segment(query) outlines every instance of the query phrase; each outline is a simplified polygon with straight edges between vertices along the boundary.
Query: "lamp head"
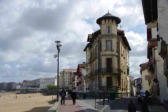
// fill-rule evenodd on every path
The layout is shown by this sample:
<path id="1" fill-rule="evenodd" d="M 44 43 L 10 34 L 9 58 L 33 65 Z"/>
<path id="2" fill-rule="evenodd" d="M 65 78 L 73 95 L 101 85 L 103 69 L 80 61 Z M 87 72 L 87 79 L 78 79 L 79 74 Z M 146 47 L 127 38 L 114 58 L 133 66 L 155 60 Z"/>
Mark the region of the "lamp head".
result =
<path id="1" fill-rule="evenodd" d="M 55 41 L 56 44 L 61 43 L 60 41 Z"/>
<path id="2" fill-rule="evenodd" d="M 55 41 L 56 45 L 56 47 L 61 47 L 62 46 L 60 41 Z"/>
<path id="3" fill-rule="evenodd" d="M 59 56 L 56 54 L 55 53 L 54 58 L 57 58 Z"/>

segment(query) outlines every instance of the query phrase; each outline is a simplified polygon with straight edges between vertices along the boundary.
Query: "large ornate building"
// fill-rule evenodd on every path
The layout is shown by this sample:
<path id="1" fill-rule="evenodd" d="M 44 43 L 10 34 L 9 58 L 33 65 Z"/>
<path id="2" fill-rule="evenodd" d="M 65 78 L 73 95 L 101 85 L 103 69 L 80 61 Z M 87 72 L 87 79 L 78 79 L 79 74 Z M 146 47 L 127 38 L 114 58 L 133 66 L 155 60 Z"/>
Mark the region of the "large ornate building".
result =
<path id="1" fill-rule="evenodd" d="M 96 90 L 101 90 L 105 89 L 107 90 L 112 89 L 116 89 L 120 92 L 127 92 L 127 75 L 129 75 L 129 52 L 131 49 L 124 33 L 125 32 L 117 28 L 118 24 L 122 21 L 118 17 L 114 16 L 108 12 L 108 13 L 101 17 L 97 19 L 97 23 L 100 27 L 100 29 L 93 33 L 88 35 L 88 43 L 85 48 L 84 50 L 86 53 L 86 68 L 87 74 L 85 78 L 86 80 L 86 85 L 87 83 L 89 91 Z"/>

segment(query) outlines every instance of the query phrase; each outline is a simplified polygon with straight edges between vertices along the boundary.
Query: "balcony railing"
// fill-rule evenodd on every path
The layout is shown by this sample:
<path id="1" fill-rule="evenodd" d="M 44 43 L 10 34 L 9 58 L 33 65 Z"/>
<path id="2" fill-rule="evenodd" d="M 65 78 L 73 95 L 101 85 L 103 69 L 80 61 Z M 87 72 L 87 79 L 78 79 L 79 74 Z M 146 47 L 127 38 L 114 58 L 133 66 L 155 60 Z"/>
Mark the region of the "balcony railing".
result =
<path id="1" fill-rule="evenodd" d="M 100 68 L 102 69 L 98 69 L 94 71 L 92 71 L 88 74 L 85 76 L 85 78 L 90 77 L 96 76 L 99 75 L 112 74 L 117 74 L 121 72 L 121 70 L 120 69 L 116 69 L 112 68 L 114 69 Z"/>

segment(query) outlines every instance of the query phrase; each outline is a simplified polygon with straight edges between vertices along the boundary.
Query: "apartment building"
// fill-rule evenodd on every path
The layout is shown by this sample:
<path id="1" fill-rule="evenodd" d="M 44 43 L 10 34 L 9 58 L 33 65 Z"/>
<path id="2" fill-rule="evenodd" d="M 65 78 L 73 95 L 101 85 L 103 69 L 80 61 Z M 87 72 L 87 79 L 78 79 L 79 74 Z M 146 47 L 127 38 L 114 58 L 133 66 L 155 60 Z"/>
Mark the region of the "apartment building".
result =
<path id="1" fill-rule="evenodd" d="M 151 72 L 152 70 L 153 80 L 153 90 L 157 90 L 152 92 L 158 96 L 155 96 L 159 98 L 161 102 L 165 102 L 163 101 L 168 100 L 168 69 L 168 65 L 167 61 L 168 57 L 167 53 L 168 49 L 167 45 L 168 39 L 167 34 L 168 36 L 167 28 L 168 30 L 168 25 L 167 21 L 168 17 L 168 1 L 166 0 L 142 0 L 142 4 L 143 8 L 145 23 L 147 26 L 147 34 L 148 46 L 147 50 L 148 54 L 147 56 L 151 65 L 152 68 Z"/>
<path id="2" fill-rule="evenodd" d="M 60 72 L 59 80 L 59 84 L 60 88 L 71 89 L 76 88 L 76 69 L 62 69 L 64 70 Z"/>
<path id="3" fill-rule="evenodd" d="M 103 16 L 97 19 L 97 23 L 100 27 L 100 29 L 91 34 L 88 35 L 87 44 L 84 50 L 86 53 L 86 70 L 87 74 L 86 78 L 86 82 L 88 85 L 90 91 L 101 90 L 107 90 L 114 89 L 119 91 L 120 92 L 127 92 L 127 77 L 129 73 L 129 52 L 131 49 L 124 33 L 124 31 L 117 29 L 118 25 L 121 21 L 119 17 L 114 16 L 108 12 Z"/>

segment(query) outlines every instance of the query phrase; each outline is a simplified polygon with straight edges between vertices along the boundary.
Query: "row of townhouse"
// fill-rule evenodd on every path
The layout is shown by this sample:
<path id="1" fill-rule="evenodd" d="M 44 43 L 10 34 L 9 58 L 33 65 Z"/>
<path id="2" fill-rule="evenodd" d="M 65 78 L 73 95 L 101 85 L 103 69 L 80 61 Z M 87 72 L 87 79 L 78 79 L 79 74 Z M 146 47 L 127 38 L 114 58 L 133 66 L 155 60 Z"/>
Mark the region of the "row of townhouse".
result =
<path id="1" fill-rule="evenodd" d="M 143 90 L 147 90 L 149 91 L 157 97 L 162 103 L 167 100 L 168 100 L 168 30 L 168 21 L 167 23 L 168 15 L 168 1 L 166 0 L 142 0 L 143 11 L 144 13 L 145 23 L 147 26 L 147 39 L 148 43 L 147 50 L 147 57 L 149 60 L 149 61 L 140 65 L 141 69 L 142 79 L 142 88 Z"/>

